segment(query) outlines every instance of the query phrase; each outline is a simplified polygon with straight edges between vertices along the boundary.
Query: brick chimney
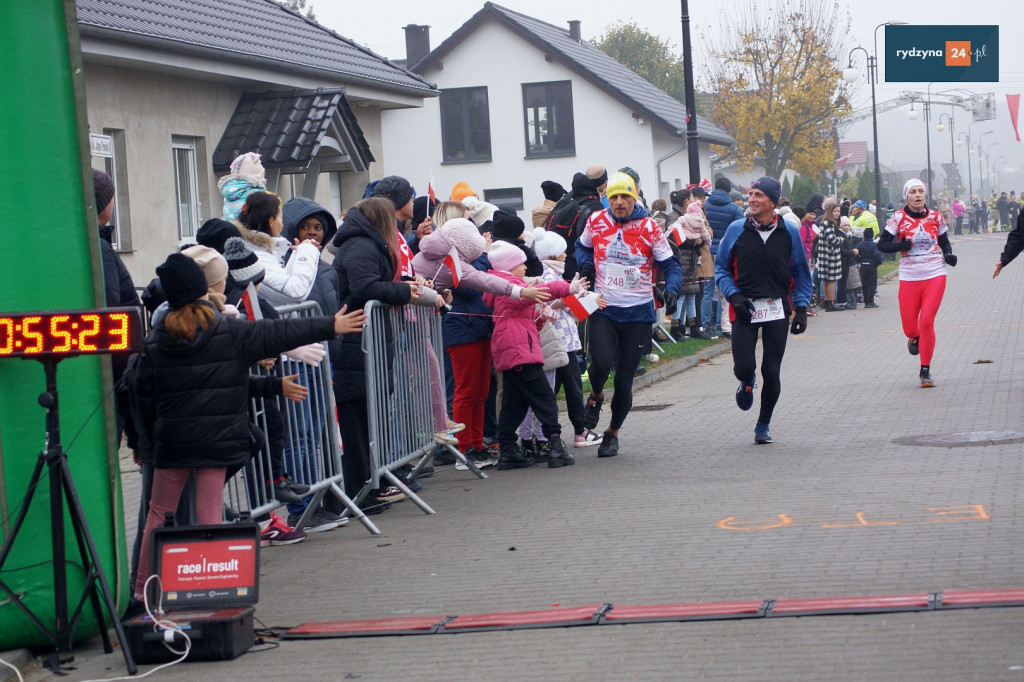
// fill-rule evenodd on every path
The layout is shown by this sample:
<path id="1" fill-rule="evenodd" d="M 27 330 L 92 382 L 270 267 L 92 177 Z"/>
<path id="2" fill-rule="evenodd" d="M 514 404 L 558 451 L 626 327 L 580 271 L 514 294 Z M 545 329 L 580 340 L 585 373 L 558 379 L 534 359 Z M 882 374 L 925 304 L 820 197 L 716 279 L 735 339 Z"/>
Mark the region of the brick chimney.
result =
<path id="1" fill-rule="evenodd" d="M 581 36 L 580 27 L 581 23 L 580 20 L 568 20 L 570 38 L 577 42 L 581 42 Z"/>
<path id="2" fill-rule="evenodd" d="M 429 30 L 430 26 L 410 24 L 403 28 L 406 34 L 406 57 L 407 61 L 406 68 L 412 69 L 424 58 L 428 55 L 431 49 L 430 47 Z"/>

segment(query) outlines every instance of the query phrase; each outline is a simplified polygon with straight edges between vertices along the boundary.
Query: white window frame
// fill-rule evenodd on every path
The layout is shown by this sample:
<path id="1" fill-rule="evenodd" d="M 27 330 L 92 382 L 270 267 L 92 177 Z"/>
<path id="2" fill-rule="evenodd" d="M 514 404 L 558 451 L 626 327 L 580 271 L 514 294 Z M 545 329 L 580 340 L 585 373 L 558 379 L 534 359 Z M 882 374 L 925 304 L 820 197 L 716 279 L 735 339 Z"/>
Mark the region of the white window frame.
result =
<path id="1" fill-rule="evenodd" d="M 172 157 L 175 192 L 175 202 L 179 240 L 194 238 L 200 224 L 200 204 L 198 174 L 197 146 L 195 138 L 180 136 L 172 136 Z"/>

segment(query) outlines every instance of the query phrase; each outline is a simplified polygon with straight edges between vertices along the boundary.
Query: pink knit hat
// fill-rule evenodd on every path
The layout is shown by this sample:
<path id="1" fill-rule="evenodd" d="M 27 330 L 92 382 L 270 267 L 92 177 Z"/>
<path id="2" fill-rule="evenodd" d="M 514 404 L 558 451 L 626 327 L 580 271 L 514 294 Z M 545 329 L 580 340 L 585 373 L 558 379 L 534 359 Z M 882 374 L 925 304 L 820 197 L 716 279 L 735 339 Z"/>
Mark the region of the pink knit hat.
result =
<path id="1" fill-rule="evenodd" d="M 457 251 L 460 258 L 466 262 L 471 262 L 480 256 L 483 252 L 486 244 L 485 240 L 474 223 L 467 219 L 457 218 L 448 221 L 441 226 L 439 231 Z"/>
<path id="2" fill-rule="evenodd" d="M 508 272 L 526 262 L 526 255 L 518 246 L 504 241 L 494 241 L 488 253 L 488 259 L 493 270 Z"/>

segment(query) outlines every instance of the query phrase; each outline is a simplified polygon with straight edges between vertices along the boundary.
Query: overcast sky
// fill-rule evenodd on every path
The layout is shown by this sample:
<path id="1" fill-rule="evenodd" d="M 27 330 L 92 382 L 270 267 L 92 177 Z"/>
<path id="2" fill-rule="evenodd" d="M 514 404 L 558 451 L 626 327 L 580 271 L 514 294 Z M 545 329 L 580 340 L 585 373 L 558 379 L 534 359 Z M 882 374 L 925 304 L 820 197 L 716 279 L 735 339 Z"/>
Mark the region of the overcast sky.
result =
<path id="1" fill-rule="evenodd" d="M 984 139 L 985 144 L 1000 143 L 989 151 L 1002 168 L 1004 176 L 1024 185 L 1024 144 L 1015 140 L 1004 94 L 1024 92 L 1024 43 L 1018 37 L 1024 26 L 1024 4 L 1018 0 L 926 0 L 857 0 L 855 4 L 840 0 L 836 4 L 844 12 L 855 6 L 848 49 L 860 45 L 873 52 L 873 32 L 876 25 L 891 20 L 919 24 L 998 24 L 1000 28 L 1000 83 L 935 84 L 932 91 L 958 86 L 979 93 L 996 92 L 997 120 L 975 124 L 971 130 L 974 139 L 983 131 L 995 131 Z M 484 6 L 480 0 L 446 0 L 442 3 L 425 3 L 420 0 L 385 0 L 376 4 L 329 0 L 310 0 L 320 23 L 388 58 L 405 58 L 404 25 L 425 24 L 430 26 L 431 47 L 435 47 Z M 590 0 L 584 3 L 554 3 L 549 0 L 503 0 L 500 5 L 562 27 L 569 20 L 579 18 L 584 39 L 593 40 L 618 21 L 634 21 L 641 27 L 668 40 L 681 53 L 680 3 L 672 0 L 634 0 L 626 4 L 618 0 Z M 879 114 L 880 161 L 896 167 L 924 166 L 926 151 L 923 116 L 911 122 L 906 107 Z M 724 20 L 750 4 L 736 0 L 689 1 L 698 85 L 708 57 L 708 45 L 702 37 L 716 34 Z M 932 146 L 933 168 L 950 160 L 950 133 L 934 131 L 939 113 L 950 113 L 950 106 L 933 109 Z M 906 90 L 925 91 L 927 83 L 879 83 L 876 93 L 880 104 Z M 871 117 L 850 126 L 842 139 L 871 141 Z M 855 108 L 870 112 L 870 91 L 865 81 L 856 93 Z M 954 112 L 956 132 L 967 131 L 971 118 L 970 112 L 958 110 Z M 884 52 L 884 28 L 878 31 L 879 51 Z M 960 165 L 965 164 L 964 147 L 957 149 Z M 858 51 L 855 64 L 863 65 L 863 54 Z M 884 78 L 884 62 L 879 64 Z M 965 13 L 965 5 L 974 11 Z"/>

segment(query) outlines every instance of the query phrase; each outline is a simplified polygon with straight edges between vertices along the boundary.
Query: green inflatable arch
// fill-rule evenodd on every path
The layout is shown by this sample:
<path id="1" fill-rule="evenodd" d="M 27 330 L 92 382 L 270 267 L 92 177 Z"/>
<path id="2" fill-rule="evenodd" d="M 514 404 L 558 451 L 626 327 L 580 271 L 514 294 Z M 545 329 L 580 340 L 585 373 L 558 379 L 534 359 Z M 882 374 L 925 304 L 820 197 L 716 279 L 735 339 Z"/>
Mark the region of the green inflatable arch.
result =
<path id="1" fill-rule="evenodd" d="M 5 246 L 0 252 L 0 312 L 94 308 L 102 304 L 103 290 L 86 125 L 84 81 L 73 0 L 0 1 L 0 70 L 4 87 L 0 97 L 0 188 L 5 204 Z M 117 450 L 114 441 L 108 358 L 78 357 L 60 361 L 57 374 L 63 443 L 104 571 L 123 613 L 129 592 Z M 45 439 L 45 413 L 36 400 L 45 387 L 44 366 L 35 360 L 0 359 L 0 534 L 6 544 Z M 48 483 L 44 473 L 27 517 L 0 576 L 47 627 L 54 627 L 54 596 Z M 50 643 L 7 596 L 0 591 L 0 649 Z M 84 580 L 72 527 L 66 519 L 68 597 L 72 611 L 82 596 Z M 99 625 L 87 604 L 74 636 L 76 642 L 97 634 Z"/>

